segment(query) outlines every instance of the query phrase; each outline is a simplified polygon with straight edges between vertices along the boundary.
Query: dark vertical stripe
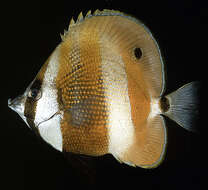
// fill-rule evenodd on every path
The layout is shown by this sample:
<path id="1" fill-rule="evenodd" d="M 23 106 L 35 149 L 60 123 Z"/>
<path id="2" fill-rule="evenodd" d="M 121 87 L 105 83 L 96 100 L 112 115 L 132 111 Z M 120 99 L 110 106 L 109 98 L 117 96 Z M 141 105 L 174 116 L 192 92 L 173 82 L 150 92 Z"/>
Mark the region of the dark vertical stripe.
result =
<path id="1" fill-rule="evenodd" d="M 35 125 L 34 122 L 36 111 L 37 101 L 30 97 L 27 97 L 25 104 L 25 107 L 24 114 L 27 119 L 27 121 L 29 125 L 32 129 L 37 130 Z M 42 82 L 38 79 L 36 79 L 31 86 L 30 89 L 34 89 L 33 88 L 40 90 L 41 88 Z"/>

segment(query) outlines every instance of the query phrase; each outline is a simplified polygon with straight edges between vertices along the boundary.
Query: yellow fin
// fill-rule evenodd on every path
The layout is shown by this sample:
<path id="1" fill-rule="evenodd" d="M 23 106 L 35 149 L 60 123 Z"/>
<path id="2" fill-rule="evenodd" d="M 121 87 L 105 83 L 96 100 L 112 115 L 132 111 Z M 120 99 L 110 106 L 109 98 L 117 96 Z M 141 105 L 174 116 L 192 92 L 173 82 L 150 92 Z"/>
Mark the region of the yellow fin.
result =
<path id="1" fill-rule="evenodd" d="M 93 15 L 98 15 L 102 12 L 98 9 L 94 11 Z"/>
<path id="2" fill-rule="evenodd" d="M 80 14 L 78 16 L 77 21 L 79 21 L 83 20 L 83 15 L 81 11 Z"/>
<path id="3" fill-rule="evenodd" d="M 69 26 L 69 28 L 75 24 L 76 24 L 81 21 L 82 21 L 87 18 L 94 16 L 103 16 L 101 15 L 105 16 L 110 15 L 108 16 L 116 14 L 115 15 L 117 15 L 117 14 L 124 15 L 124 13 L 122 13 L 119 11 L 105 9 L 102 11 L 101 12 L 99 9 L 95 10 L 93 14 L 92 15 L 92 11 L 90 9 L 87 13 L 85 17 L 84 17 L 82 12 L 80 12 L 76 21 L 76 23 L 73 18 L 71 20 Z"/>
<path id="4" fill-rule="evenodd" d="M 60 34 L 60 36 L 62 40 L 63 41 L 64 41 L 68 33 L 68 31 L 64 29 L 64 34 Z"/>
<path id="5" fill-rule="evenodd" d="M 64 29 L 64 36 L 67 35 L 68 31 Z"/>
<path id="6" fill-rule="evenodd" d="M 115 14 L 122 14 L 122 13 L 118 11 L 105 9 L 102 11 L 101 12 L 99 9 L 95 10 L 93 14 L 92 14 L 91 10 L 88 11 L 85 17 L 83 16 L 82 12 L 80 12 L 77 18 L 76 23 L 73 18 L 73 16 L 71 19 L 68 27 L 68 31 L 66 32 L 65 30 L 63 36 L 61 33 L 61 36 L 62 42 L 66 37 L 69 30 L 70 32 L 70 28 L 76 24 L 80 22 L 81 22 L 87 18 L 89 18 L 93 16 L 105 16 L 110 15 L 108 16 Z"/>
<path id="7" fill-rule="evenodd" d="M 89 10 L 86 15 L 86 17 L 90 16 L 91 14 L 91 10 Z"/>
<path id="8" fill-rule="evenodd" d="M 66 38 L 67 36 L 67 35 L 70 30 L 70 26 L 71 28 L 75 23 L 74 18 L 73 20 L 73 16 L 70 21 L 70 23 L 68 27 L 68 31 L 64 29 L 64 34 L 60 34 L 60 36 L 63 42 Z"/>
<path id="9" fill-rule="evenodd" d="M 75 24 L 75 22 L 73 18 L 73 16 L 70 21 L 69 27 Z"/>

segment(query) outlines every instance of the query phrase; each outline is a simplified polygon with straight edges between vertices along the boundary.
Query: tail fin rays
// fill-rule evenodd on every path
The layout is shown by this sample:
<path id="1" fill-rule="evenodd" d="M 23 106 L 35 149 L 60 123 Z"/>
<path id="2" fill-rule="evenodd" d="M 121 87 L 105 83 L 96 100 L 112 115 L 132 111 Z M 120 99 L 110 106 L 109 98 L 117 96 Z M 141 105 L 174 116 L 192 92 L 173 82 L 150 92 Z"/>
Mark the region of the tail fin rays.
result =
<path id="1" fill-rule="evenodd" d="M 163 114 L 173 120 L 181 126 L 187 130 L 195 132 L 196 131 L 196 123 L 199 112 L 199 93 L 200 83 L 195 81 L 187 84 L 183 86 L 174 92 L 166 96 L 166 97 L 169 101 L 170 106 L 167 112 L 164 112 Z"/>

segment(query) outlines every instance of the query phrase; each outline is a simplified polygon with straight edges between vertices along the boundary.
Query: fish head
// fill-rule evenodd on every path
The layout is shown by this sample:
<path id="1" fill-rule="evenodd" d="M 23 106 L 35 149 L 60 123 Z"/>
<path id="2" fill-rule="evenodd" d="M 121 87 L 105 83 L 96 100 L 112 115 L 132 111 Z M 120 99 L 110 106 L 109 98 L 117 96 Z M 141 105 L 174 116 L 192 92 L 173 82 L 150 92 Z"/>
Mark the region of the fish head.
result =
<path id="1" fill-rule="evenodd" d="M 59 123 L 60 123 L 61 113 L 59 109 L 58 100 L 57 102 L 58 97 L 58 93 L 56 82 L 56 77 L 58 70 L 58 60 L 57 50 L 55 50 L 42 67 L 35 78 L 26 89 L 23 94 L 13 99 L 8 99 L 8 106 L 20 116 L 31 129 L 36 131 L 42 138 L 57 149 L 61 150 L 60 146 L 60 142 L 57 146 L 57 134 L 60 134 Z M 59 130 L 58 133 L 55 129 Z"/>
<path id="2" fill-rule="evenodd" d="M 58 108 L 56 100 L 56 93 L 55 84 L 51 83 L 49 80 L 45 81 L 44 84 L 36 77 L 34 80 L 28 87 L 23 94 L 13 99 L 10 98 L 8 101 L 8 107 L 10 108 L 18 114 L 26 123 L 30 128 L 34 127 L 38 127 L 39 125 L 45 121 L 49 120 L 51 118 L 58 112 Z"/>

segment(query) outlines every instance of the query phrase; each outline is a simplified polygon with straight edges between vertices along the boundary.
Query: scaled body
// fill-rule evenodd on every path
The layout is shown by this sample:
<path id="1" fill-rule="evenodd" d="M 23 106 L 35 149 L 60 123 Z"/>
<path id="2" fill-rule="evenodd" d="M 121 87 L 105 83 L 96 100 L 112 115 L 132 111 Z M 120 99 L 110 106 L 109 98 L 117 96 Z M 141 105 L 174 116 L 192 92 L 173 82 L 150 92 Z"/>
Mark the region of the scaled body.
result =
<path id="1" fill-rule="evenodd" d="M 162 57 L 157 43 L 148 29 L 139 21 L 131 17 L 117 11 L 103 10 L 105 11 L 96 11 L 93 15 L 89 12 L 84 19 L 81 13 L 76 23 L 72 20 L 68 30 L 62 37 L 62 41 L 45 63 L 34 80 L 21 97 L 17 100 L 9 101 L 9 106 L 20 114 L 27 124 L 36 131 L 47 142 L 59 151 L 68 152 L 98 156 L 110 153 L 120 161 L 130 165 L 148 168 L 156 167 L 161 162 L 164 155 L 167 139 L 167 135 L 164 120 L 161 114 L 171 117 L 174 113 L 174 109 L 171 110 L 171 102 L 178 103 L 177 98 L 182 95 L 180 92 L 175 96 L 169 96 L 162 98 L 165 87 L 165 78 Z M 178 122 L 181 114 L 185 112 L 182 105 L 173 119 L 185 128 L 189 128 L 182 122 Z M 191 94 L 190 101 L 194 101 L 196 96 L 192 95 L 193 89 L 196 85 L 194 83 L 183 91 Z"/>

